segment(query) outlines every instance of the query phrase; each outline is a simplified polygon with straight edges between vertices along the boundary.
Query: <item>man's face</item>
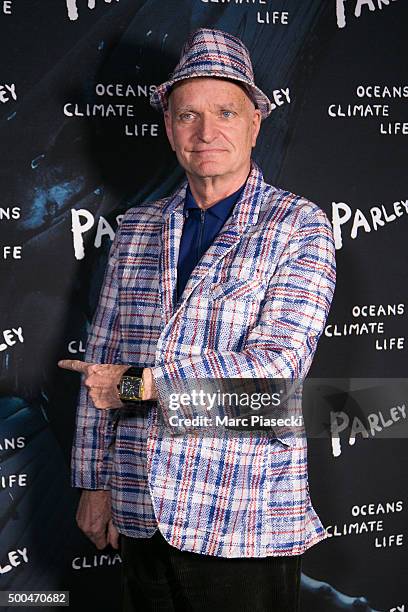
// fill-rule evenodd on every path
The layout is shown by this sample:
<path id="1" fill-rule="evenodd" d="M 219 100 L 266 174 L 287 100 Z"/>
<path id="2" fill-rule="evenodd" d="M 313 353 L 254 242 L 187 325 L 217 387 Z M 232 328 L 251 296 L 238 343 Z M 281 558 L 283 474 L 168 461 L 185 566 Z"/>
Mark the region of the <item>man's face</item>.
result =
<path id="1" fill-rule="evenodd" d="M 261 118 L 260 112 L 239 85 L 219 78 L 209 78 L 199 77 L 182 80 L 172 91 L 169 98 L 169 108 L 164 114 L 167 135 L 181 165 L 189 175 L 199 178 L 223 176 L 231 178 L 248 170 L 252 147 L 255 145 L 260 126 Z"/>

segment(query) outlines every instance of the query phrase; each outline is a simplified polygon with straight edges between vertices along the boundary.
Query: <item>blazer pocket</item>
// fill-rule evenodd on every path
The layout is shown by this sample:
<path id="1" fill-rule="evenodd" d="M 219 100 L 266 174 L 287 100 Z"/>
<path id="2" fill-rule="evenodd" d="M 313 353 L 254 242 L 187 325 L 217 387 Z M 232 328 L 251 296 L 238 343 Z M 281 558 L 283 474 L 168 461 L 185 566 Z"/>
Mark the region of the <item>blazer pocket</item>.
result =
<path id="1" fill-rule="evenodd" d="M 215 300 L 223 300 L 227 299 L 249 301 L 261 301 L 264 296 L 267 284 L 267 278 L 244 279 L 236 278 L 234 279 L 230 279 L 224 282 L 213 283 L 210 289 L 210 295 Z"/>
<path id="2" fill-rule="evenodd" d="M 276 441 L 277 442 L 283 446 L 283 448 L 287 448 L 294 447 L 297 445 L 297 439 L 295 434 L 291 433 L 286 435 L 278 434 L 275 437 L 271 437 L 272 443 Z"/>

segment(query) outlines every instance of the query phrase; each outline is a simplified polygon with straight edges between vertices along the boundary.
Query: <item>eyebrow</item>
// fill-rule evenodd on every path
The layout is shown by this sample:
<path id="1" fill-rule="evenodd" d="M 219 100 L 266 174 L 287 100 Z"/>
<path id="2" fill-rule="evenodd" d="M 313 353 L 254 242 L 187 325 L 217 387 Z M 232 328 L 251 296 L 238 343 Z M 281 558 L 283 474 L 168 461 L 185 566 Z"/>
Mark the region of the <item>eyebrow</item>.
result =
<path id="1" fill-rule="evenodd" d="M 173 106 L 173 110 L 178 113 L 183 112 L 199 112 L 193 106 L 189 105 L 181 105 L 174 108 Z M 233 102 L 228 102 L 228 103 L 215 105 L 216 110 L 225 109 L 238 110 L 239 108 L 240 107 Z"/>
<path id="2" fill-rule="evenodd" d="M 175 107 L 173 105 L 173 110 L 176 112 L 182 112 L 189 111 L 193 111 L 193 107 L 188 105 L 182 105 Z"/>

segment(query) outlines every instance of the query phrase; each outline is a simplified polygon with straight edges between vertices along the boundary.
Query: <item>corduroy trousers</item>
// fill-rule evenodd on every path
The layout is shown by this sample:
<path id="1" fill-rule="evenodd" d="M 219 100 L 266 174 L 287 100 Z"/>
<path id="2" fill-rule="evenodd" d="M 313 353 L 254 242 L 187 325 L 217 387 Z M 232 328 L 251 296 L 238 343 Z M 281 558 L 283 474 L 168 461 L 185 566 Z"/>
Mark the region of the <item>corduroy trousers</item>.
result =
<path id="1" fill-rule="evenodd" d="M 298 612 L 299 604 L 301 564 L 301 556 L 278 556 L 262 558 L 228 558 L 204 555 L 180 550 L 168 544 L 158 530 L 151 538 L 137 539 L 121 535 L 122 578 L 123 612 Z"/>

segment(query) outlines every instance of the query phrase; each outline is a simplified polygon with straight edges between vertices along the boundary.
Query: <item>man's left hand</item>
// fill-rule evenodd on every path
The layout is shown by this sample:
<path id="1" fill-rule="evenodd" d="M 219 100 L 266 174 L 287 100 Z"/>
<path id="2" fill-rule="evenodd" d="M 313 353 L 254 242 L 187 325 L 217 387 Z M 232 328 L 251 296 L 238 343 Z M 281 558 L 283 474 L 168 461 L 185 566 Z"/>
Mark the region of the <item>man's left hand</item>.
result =
<path id="1" fill-rule="evenodd" d="M 95 407 L 99 409 L 108 409 L 119 408 L 124 405 L 120 399 L 117 386 L 124 372 L 130 367 L 129 365 L 101 364 L 89 363 L 78 360 L 62 360 L 58 362 L 59 367 L 84 374 L 84 383 L 89 389 L 89 393 Z M 149 368 L 143 369 L 143 380 L 144 388 L 143 399 L 156 399 L 153 377 Z"/>

